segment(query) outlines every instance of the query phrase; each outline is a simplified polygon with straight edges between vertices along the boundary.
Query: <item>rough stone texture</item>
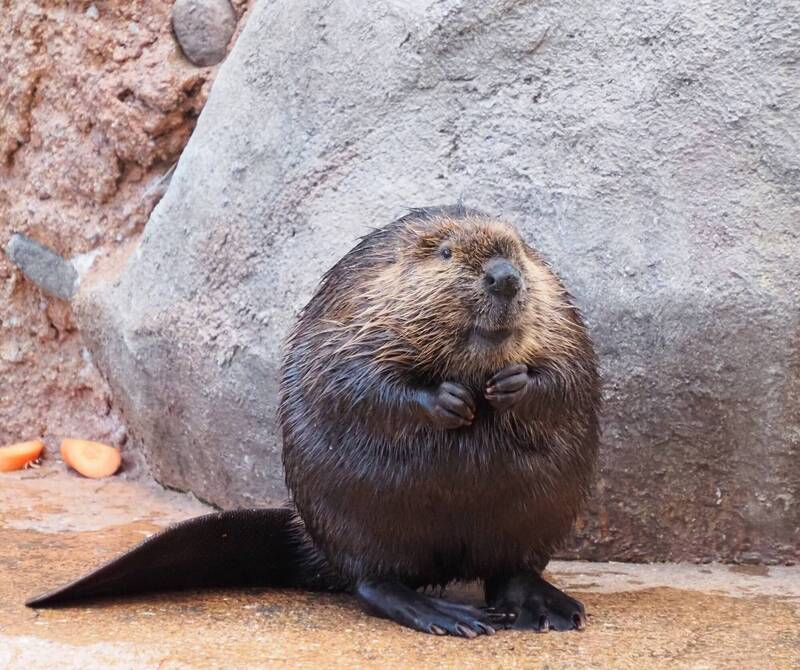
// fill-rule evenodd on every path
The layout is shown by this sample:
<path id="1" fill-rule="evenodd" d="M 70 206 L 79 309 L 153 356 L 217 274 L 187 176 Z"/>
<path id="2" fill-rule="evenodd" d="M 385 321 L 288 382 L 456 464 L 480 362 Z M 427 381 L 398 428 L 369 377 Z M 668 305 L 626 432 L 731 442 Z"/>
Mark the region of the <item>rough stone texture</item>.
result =
<path id="1" fill-rule="evenodd" d="M 20 232 L 84 267 L 95 253 L 116 248 L 139 234 L 154 204 L 163 192 L 163 176 L 175 161 L 193 129 L 215 70 L 195 68 L 182 57 L 170 29 L 171 2 L 164 0 L 109 0 L 102 2 L 13 0 L 0 3 L 0 245 L 4 249 L 14 232 Z M 111 402 L 109 387 L 96 370 L 65 302 L 46 296 L 15 269 L 4 253 L 0 257 L 0 444 L 44 436 L 51 446 L 68 434 L 120 444 L 125 440 L 125 426 Z M 237 2 L 237 11 L 244 11 L 246 3 Z"/>
<path id="2" fill-rule="evenodd" d="M 172 11 L 172 24 L 175 35 L 185 56 L 194 64 L 200 66 L 216 65 L 225 57 L 228 44 L 236 28 L 237 17 L 228 0 L 175 0 Z"/>
<path id="3" fill-rule="evenodd" d="M 280 349 L 288 328 L 323 272 L 365 232 L 415 206 L 456 200 L 508 216 L 550 258 L 582 305 L 597 343 L 606 382 L 605 434 L 598 493 L 578 529 L 574 555 L 592 558 L 795 561 L 800 557 L 800 230 L 800 150 L 800 20 L 791 2 L 761 3 L 683 0 L 585 3 L 456 0 L 361 4 L 285 0 L 258 4 L 217 82 L 170 185 L 119 282 L 95 282 L 79 295 L 81 322 L 158 480 L 225 506 L 266 502 L 283 496 L 275 410 Z"/>
<path id="4" fill-rule="evenodd" d="M 0 668 L 7 670 L 53 669 L 156 670 L 274 670 L 283 668 L 402 669 L 406 668 L 549 670 L 605 669 L 626 670 L 677 668 L 686 670 L 797 669 L 800 664 L 800 567 L 693 565 L 629 565 L 617 563 L 556 562 L 549 573 L 554 582 L 579 596 L 588 608 L 589 624 L 584 632 L 539 634 L 523 631 L 504 631 L 472 641 L 424 635 L 364 614 L 350 597 L 288 590 L 238 589 L 155 595 L 86 604 L 72 609 L 31 611 L 21 604 L 27 596 L 63 582 L 116 555 L 169 522 L 199 514 L 203 507 L 171 492 L 155 491 L 139 482 L 91 481 L 72 476 L 58 464 L 41 470 L 0 474 L 0 566 L 8 579 L 0 579 Z M 450 597 L 467 600 L 478 599 L 478 589 L 472 586 L 448 592 Z"/>

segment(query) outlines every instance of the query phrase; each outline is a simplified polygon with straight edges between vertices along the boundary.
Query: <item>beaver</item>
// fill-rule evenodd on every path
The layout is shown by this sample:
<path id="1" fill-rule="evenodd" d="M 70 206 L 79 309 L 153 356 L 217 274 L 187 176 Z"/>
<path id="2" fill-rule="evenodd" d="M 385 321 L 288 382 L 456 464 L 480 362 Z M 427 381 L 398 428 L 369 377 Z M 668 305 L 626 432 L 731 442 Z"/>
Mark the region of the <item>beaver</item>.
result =
<path id="1" fill-rule="evenodd" d="M 370 613 L 427 633 L 472 637 L 493 633 L 499 625 L 540 630 L 582 629 L 586 622 L 583 605 L 547 582 L 541 575 L 556 548 L 568 534 L 588 493 L 597 455 L 600 384 L 595 353 L 577 307 L 557 276 L 510 224 L 461 205 L 417 209 L 366 236 L 327 273 L 290 334 L 282 372 L 278 419 L 283 438 L 283 457 L 291 504 L 284 509 L 222 512 L 179 524 L 76 582 L 28 602 L 38 607 L 114 593 L 207 585 L 257 584 L 351 591 Z M 419 589 L 464 580 L 482 580 L 488 607 L 477 608 L 431 595 Z"/>

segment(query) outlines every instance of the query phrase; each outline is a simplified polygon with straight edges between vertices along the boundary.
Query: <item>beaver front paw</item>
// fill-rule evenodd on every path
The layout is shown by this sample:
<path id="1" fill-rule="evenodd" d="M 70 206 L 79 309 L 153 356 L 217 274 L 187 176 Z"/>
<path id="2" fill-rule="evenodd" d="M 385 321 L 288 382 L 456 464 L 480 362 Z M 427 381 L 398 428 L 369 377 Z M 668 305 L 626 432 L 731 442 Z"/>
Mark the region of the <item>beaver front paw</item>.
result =
<path id="1" fill-rule="evenodd" d="M 528 387 L 529 379 L 528 365 L 523 364 L 516 364 L 500 370 L 488 380 L 485 389 L 485 396 L 487 400 L 494 409 L 500 411 L 508 410 L 518 403 L 525 395 Z"/>
<path id="2" fill-rule="evenodd" d="M 447 429 L 452 429 L 470 425 L 474 419 L 475 413 L 475 402 L 469 390 L 459 384 L 451 382 L 442 382 L 435 391 L 426 391 L 421 394 L 420 405 L 426 420 L 435 426 Z"/>

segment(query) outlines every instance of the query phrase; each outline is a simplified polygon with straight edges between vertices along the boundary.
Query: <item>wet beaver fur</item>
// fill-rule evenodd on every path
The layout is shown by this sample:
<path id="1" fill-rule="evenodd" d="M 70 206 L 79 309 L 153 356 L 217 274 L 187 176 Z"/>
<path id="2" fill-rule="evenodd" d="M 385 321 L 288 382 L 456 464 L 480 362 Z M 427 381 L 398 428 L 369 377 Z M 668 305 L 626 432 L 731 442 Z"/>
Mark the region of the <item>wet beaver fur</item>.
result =
<path id="1" fill-rule="evenodd" d="M 29 602 L 33 606 L 48 606 L 82 598 L 125 592 L 204 585 L 269 584 L 352 591 L 369 612 L 424 632 L 474 637 L 504 625 L 538 630 L 583 628 L 584 607 L 540 576 L 556 547 L 566 537 L 587 495 L 597 453 L 599 386 L 595 354 L 580 316 L 563 284 L 511 225 L 476 211 L 459 206 L 419 209 L 367 235 L 325 275 L 290 336 L 282 376 L 279 420 L 283 435 L 286 479 L 293 503 L 287 509 L 223 512 L 178 524 L 80 580 Z M 478 609 L 419 592 L 420 587 L 474 579 L 483 580 L 488 608 Z"/>

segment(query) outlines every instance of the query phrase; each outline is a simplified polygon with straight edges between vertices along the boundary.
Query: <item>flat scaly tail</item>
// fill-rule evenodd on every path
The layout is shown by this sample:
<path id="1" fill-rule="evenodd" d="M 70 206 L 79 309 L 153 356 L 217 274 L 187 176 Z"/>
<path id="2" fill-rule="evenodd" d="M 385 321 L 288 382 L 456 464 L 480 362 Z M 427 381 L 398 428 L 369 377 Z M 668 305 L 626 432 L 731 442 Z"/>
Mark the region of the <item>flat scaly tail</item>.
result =
<path id="1" fill-rule="evenodd" d="M 289 508 L 249 509 L 221 512 L 190 519 L 172 526 L 145 540 L 124 554 L 70 583 L 28 600 L 25 605 L 35 608 L 53 607 L 78 601 L 111 596 L 122 596 L 145 592 L 166 591 L 207 587 L 253 586 L 298 587 L 320 590 L 334 588 L 325 566 L 316 555 L 294 511 Z"/>

